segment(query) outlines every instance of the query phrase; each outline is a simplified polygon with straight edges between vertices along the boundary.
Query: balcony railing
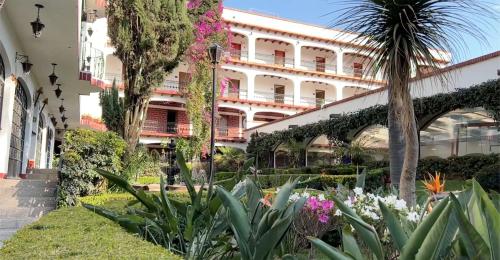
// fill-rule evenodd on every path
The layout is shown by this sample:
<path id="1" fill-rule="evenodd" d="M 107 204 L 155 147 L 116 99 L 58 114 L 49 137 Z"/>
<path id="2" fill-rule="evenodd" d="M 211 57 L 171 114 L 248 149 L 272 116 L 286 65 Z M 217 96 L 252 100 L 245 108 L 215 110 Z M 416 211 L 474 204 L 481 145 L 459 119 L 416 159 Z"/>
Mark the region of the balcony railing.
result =
<path id="1" fill-rule="evenodd" d="M 254 91 L 254 99 L 258 101 L 271 102 L 271 103 L 284 104 L 293 104 L 293 95 L 280 94 L 269 92 Z"/>
<path id="2" fill-rule="evenodd" d="M 352 66 L 343 66 L 344 74 L 355 77 L 364 78 L 375 78 L 375 76 L 373 74 L 372 70 L 371 70 L 364 68 L 355 68 Z"/>
<path id="3" fill-rule="evenodd" d="M 189 127 L 180 125 L 176 122 L 169 122 L 165 123 L 161 121 L 155 120 L 146 120 L 143 126 L 142 131 L 157 133 L 167 134 L 180 135 L 189 135 L 190 130 Z"/>
<path id="4" fill-rule="evenodd" d="M 170 91 L 179 92 L 183 90 L 188 86 L 189 82 L 179 81 L 170 80 L 166 80 L 162 85 L 157 88 L 159 90 L 163 90 Z M 121 74 L 113 73 L 106 73 L 104 77 L 105 82 L 111 85 L 113 81 L 116 81 L 117 86 L 123 83 L 122 76 Z"/>
<path id="5" fill-rule="evenodd" d="M 301 62 L 301 66 L 307 68 L 305 69 L 321 72 L 331 72 L 336 73 L 337 71 L 336 65 L 326 63 L 322 62 L 310 61 L 302 60 Z"/>
<path id="6" fill-rule="evenodd" d="M 331 103 L 337 101 L 334 99 L 316 98 L 312 98 L 305 97 L 301 98 L 301 104 L 308 106 L 313 106 L 320 107 L 323 105 Z"/>
<path id="7" fill-rule="evenodd" d="M 229 49 L 228 53 L 227 51 L 225 54 L 233 59 L 240 60 L 248 60 L 248 53 L 249 52 L 236 49 Z"/>
<path id="8" fill-rule="evenodd" d="M 280 57 L 273 55 L 275 54 L 270 54 L 256 53 L 255 56 L 256 60 L 262 61 L 263 62 L 267 64 L 272 64 L 281 66 L 286 67 L 294 67 L 294 59 L 292 58 Z"/>

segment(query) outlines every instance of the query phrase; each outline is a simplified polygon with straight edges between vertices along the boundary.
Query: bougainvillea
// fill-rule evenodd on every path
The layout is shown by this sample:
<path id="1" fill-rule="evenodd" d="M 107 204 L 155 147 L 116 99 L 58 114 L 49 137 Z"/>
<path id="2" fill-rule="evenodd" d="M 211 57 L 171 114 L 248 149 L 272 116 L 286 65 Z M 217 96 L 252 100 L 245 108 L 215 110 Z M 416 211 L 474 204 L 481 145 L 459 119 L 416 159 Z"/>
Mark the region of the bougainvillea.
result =
<path id="1" fill-rule="evenodd" d="M 192 0 L 188 2 L 188 7 L 193 21 L 195 38 L 186 55 L 191 75 L 191 82 L 184 91 L 187 101 L 187 110 L 189 118 L 192 124 L 192 135 L 189 140 L 189 144 L 195 156 L 200 154 L 207 150 L 206 144 L 210 135 L 211 113 L 211 85 L 212 80 L 211 67 L 207 51 L 208 47 L 213 43 L 217 43 L 225 49 L 229 44 L 229 26 L 221 19 L 223 7 L 222 0 L 211 1 L 209 0 Z M 218 89 L 227 85 L 228 79 L 219 80 Z"/>

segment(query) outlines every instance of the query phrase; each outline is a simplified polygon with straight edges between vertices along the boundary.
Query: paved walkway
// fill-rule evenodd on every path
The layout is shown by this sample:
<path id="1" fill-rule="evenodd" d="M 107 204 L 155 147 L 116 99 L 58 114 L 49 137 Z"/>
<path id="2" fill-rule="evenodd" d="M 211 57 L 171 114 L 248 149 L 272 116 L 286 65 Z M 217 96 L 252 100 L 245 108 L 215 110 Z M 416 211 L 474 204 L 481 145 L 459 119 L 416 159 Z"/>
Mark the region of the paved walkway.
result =
<path id="1" fill-rule="evenodd" d="M 35 221 L 43 215 L 54 209 L 56 205 L 57 170 L 35 170 L 34 174 L 28 175 L 28 179 L 0 179 L 0 247 L 2 247 L 4 241 L 8 239 L 20 228 Z"/>

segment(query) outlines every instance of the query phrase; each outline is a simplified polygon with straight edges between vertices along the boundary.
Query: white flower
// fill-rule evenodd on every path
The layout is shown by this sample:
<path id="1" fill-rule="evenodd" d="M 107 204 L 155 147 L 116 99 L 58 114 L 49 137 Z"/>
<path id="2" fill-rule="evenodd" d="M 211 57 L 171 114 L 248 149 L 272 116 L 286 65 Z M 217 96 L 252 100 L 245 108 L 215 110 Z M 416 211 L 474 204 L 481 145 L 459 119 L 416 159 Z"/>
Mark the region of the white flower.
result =
<path id="1" fill-rule="evenodd" d="M 279 193 L 280 189 L 278 186 L 278 189 L 277 187 L 275 192 L 276 194 Z"/>
<path id="2" fill-rule="evenodd" d="M 361 194 L 360 193 L 357 197 L 357 199 L 359 199 L 361 201 L 365 200 L 366 196 L 367 195 Z"/>
<path id="3" fill-rule="evenodd" d="M 318 197 L 319 202 L 320 201 L 324 201 L 325 199 L 325 198 L 324 194 L 319 194 Z"/>
<path id="4" fill-rule="evenodd" d="M 394 205 L 395 209 L 398 210 L 403 210 L 407 208 L 406 201 L 402 200 L 396 200 L 396 201 Z"/>
<path id="5" fill-rule="evenodd" d="M 303 192 L 301 195 L 302 197 L 309 198 L 310 196 L 311 195 L 307 192 Z"/>
<path id="6" fill-rule="evenodd" d="M 357 195 L 359 195 L 363 193 L 363 189 L 359 187 L 357 187 L 353 189 L 353 192 Z"/>
<path id="7" fill-rule="evenodd" d="M 338 209 L 337 209 L 334 214 L 336 216 L 341 216 L 342 214 L 342 212 Z"/>
<path id="8" fill-rule="evenodd" d="M 301 196 L 297 193 L 292 194 L 289 198 L 289 201 L 293 201 L 294 202 L 300 199 Z"/>
<path id="9" fill-rule="evenodd" d="M 350 199 L 346 200 L 345 199 L 344 203 L 346 206 L 352 208 L 353 206 L 353 205 Z"/>
<path id="10" fill-rule="evenodd" d="M 416 212 L 409 212 L 407 216 L 407 220 L 411 221 L 412 222 L 417 222 L 419 217 L 418 213 Z"/>
<path id="11" fill-rule="evenodd" d="M 384 198 L 385 203 L 392 206 L 395 205 L 397 198 L 398 197 L 394 195 L 390 195 Z"/>

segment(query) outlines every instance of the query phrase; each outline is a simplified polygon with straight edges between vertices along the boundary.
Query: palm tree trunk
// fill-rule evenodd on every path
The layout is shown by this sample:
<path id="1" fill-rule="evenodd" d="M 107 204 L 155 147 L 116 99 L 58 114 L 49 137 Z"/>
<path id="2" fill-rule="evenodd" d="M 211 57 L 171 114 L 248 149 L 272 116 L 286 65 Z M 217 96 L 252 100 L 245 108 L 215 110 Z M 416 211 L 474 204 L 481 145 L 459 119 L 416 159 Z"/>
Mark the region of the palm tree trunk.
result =
<path id="1" fill-rule="evenodd" d="M 404 149 L 405 151 L 404 137 L 402 133 L 401 126 L 396 118 L 395 111 L 395 106 L 393 102 L 389 102 L 388 107 L 388 125 L 389 147 L 390 176 L 391 186 L 398 188 L 400 183 L 400 179 L 402 171 L 404 159 Z"/>
<path id="2" fill-rule="evenodd" d="M 402 100 L 405 107 L 401 109 L 401 123 L 405 139 L 404 160 L 400 183 L 400 198 L 406 201 L 407 205 L 410 207 L 416 205 L 415 181 L 419 155 L 419 146 L 417 126 L 415 118 L 413 103 L 409 89 L 405 88 Z"/>

